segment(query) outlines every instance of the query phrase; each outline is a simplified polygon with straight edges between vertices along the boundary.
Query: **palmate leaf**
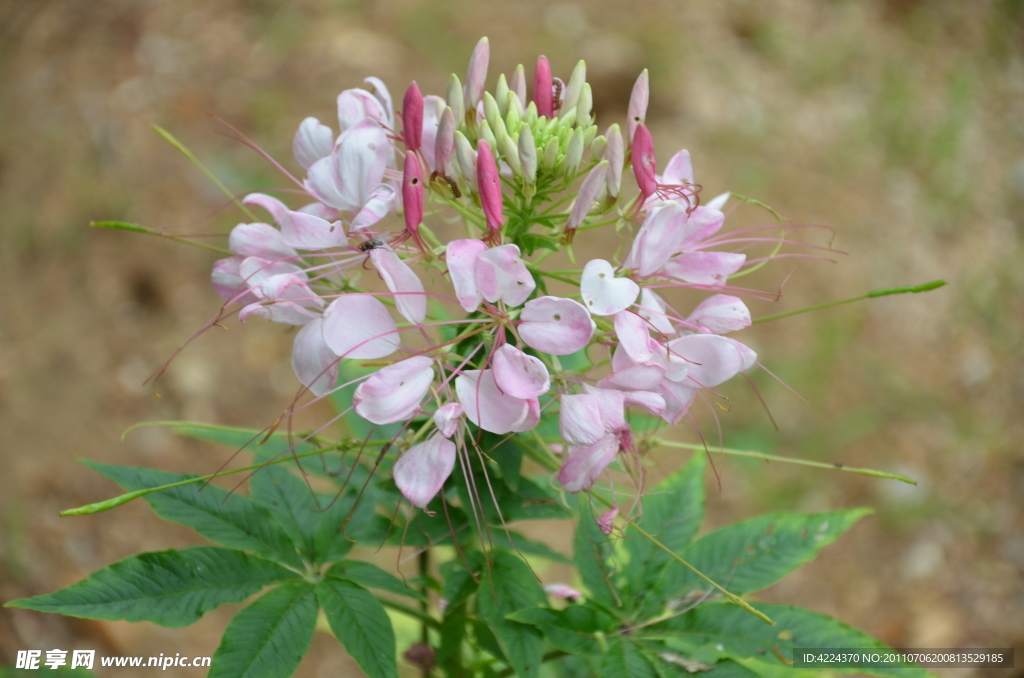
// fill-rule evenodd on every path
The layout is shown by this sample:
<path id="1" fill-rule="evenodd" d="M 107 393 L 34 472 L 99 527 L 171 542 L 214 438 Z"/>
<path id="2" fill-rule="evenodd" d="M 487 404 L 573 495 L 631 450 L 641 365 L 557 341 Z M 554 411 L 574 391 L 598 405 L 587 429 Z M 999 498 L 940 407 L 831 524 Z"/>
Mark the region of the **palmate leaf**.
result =
<path id="1" fill-rule="evenodd" d="M 561 610 L 536 607 L 523 609 L 507 616 L 509 620 L 530 624 L 541 630 L 548 641 L 557 648 L 574 655 L 600 655 L 604 649 L 596 634 L 612 630 L 605 623 L 610 617 L 601 618 L 599 611 L 584 605 L 571 605 Z"/>
<path id="2" fill-rule="evenodd" d="M 727 603 L 705 603 L 687 613 L 650 627 L 645 631 L 667 639 L 684 651 L 693 652 L 706 645 L 720 646 L 723 654 L 737 661 L 751 659 L 774 666 L 790 668 L 787 663 L 793 661 L 793 647 L 888 649 L 884 644 L 857 630 L 828 616 L 792 606 L 761 604 L 755 606 L 775 621 L 777 625 L 772 627 L 738 607 Z M 832 668 L 832 672 L 850 674 L 866 674 L 888 678 L 934 678 L 924 669 L 913 666 L 899 667 L 846 669 Z"/>
<path id="3" fill-rule="evenodd" d="M 316 586 L 316 594 L 333 633 L 370 678 L 397 678 L 396 650 L 396 642 L 390 619 L 379 601 L 374 595 L 352 582 L 328 576 Z"/>
<path id="4" fill-rule="evenodd" d="M 644 500 L 640 526 L 676 553 L 682 554 L 697 533 L 704 519 L 705 503 L 704 477 L 706 466 L 706 456 L 697 452 L 682 469 L 664 480 L 651 490 Z M 642 609 L 647 603 L 661 604 L 657 596 L 651 596 L 656 581 L 669 563 L 676 563 L 666 553 L 641 536 L 633 527 L 627 526 L 625 533 L 625 546 L 629 556 L 629 563 L 625 569 L 624 586 L 631 609 Z"/>
<path id="5" fill-rule="evenodd" d="M 869 509 L 848 510 L 815 514 L 781 513 L 771 514 L 734 524 L 707 534 L 682 552 L 681 556 L 699 570 L 737 595 L 759 590 L 771 585 L 817 555 L 820 549 L 833 542 L 861 518 L 870 513 Z M 674 562 L 666 565 L 660 578 L 654 585 L 658 593 L 668 599 L 704 589 L 708 586 L 689 570 Z"/>
<path id="6" fill-rule="evenodd" d="M 229 547 L 248 551 L 293 567 L 302 567 L 302 561 L 287 534 L 265 509 L 237 493 L 231 493 L 212 485 L 187 485 L 148 494 L 145 499 L 159 516 L 167 520 L 192 527 L 206 538 Z M 144 468 L 108 465 L 86 460 L 85 464 L 129 491 L 156 487 L 194 477 Z"/>
<path id="7" fill-rule="evenodd" d="M 343 560 L 334 564 L 328 571 L 329 576 L 341 579 L 349 580 L 362 587 L 382 590 L 401 595 L 423 600 L 424 598 L 422 593 L 410 587 L 399 578 L 369 562 L 350 560 Z"/>
<path id="8" fill-rule="evenodd" d="M 639 646 L 624 638 L 618 637 L 611 640 L 608 651 L 601 660 L 599 675 L 603 678 L 658 678 L 655 662 Z"/>
<path id="9" fill-rule="evenodd" d="M 543 605 L 546 601 L 546 594 L 529 568 L 516 554 L 496 549 L 493 553 L 493 561 L 489 567 L 485 566 L 480 587 L 477 593 L 476 603 L 478 615 L 490 625 L 501 644 L 507 658 L 517 675 L 527 678 L 536 678 L 539 674 L 542 655 L 542 633 L 533 626 L 506 619 L 507 615 L 525 608 Z"/>
<path id="10" fill-rule="evenodd" d="M 295 574 L 274 563 L 233 550 L 206 546 L 147 553 L 130 557 L 99 570 L 80 582 L 46 595 L 9 602 L 8 606 L 85 618 L 153 622 L 167 627 L 178 628 L 194 623 L 206 612 L 224 603 L 238 603 L 270 584 L 295 578 Z"/>
<path id="11" fill-rule="evenodd" d="M 295 582 L 283 585 L 267 593 L 236 615 L 228 626 L 212 659 L 209 678 L 285 678 L 292 675 L 309 648 L 315 628 L 318 608 L 313 585 L 306 582 Z"/>

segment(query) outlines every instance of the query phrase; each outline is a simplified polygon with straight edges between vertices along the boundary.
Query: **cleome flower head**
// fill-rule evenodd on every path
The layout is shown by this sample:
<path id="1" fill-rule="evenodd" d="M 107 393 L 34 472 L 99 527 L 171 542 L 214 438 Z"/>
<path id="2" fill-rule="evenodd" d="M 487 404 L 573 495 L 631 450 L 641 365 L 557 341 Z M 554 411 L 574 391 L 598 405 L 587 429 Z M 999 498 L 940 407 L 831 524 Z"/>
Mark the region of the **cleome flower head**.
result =
<path id="1" fill-rule="evenodd" d="M 652 426 L 635 427 L 637 417 L 674 426 L 688 417 L 695 402 L 721 397 L 715 388 L 758 363 L 754 350 L 730 336 L 752 323 L 743 296 L 764 294 L 730 285 L 731 278 L 775 255 L 751 259 L 748 249 L 762 242 L 786 242 L 745 231 L 722 235 L 728 193 L 703 205 L 688 151 L 676 151 L 659 175 L 654 137 L 645 121 L 650 92 L 646 70 L 636 79 L 627 119 L 612 123 L 601 135 L 592 110 L 593 96 L 582 61 L 562 80 L 545 56 L 537 59 L 531 81 L 523 65 L 493 80 L 489 75 L 489 45 L 484 38 L 473 52 L 464 84 L 453 74 L 443 94 L 423 94 L 415 82 L 408 85 L 397 113 L 387 86 L 375 78 L 338 96 L 338 134 L 313 117 L 301 121 L 292 144 L 305 197 L 294 206 L 257 192 L 243 201 L 267 214 L 266 223 L 240 223 L 230 234 L 231 257 L 215 263 L 212 279 L 216 290 L 244 322 L 254 317 L 297 327 L 292 362 L 297 378 L 317 399 L 356 383 L 351 406 L 357 416 L 376 426 L 400 424 L 391 448 L 400 453 L 393 467 L 394 482 L 411 505 L 425 509 L 441 492 L 458 459 L 493 452 L 480 446 L 481 431 L 501 436 L 530 435 L 565 451 L 556 483 L 568 493 L 590 489 L 613 463 L 634 471 Z M 375 367 L 373 372 L 339 385 L 347 363 Z M 599 253 L 578 269 L 570 269 L 574 251 Z"/>

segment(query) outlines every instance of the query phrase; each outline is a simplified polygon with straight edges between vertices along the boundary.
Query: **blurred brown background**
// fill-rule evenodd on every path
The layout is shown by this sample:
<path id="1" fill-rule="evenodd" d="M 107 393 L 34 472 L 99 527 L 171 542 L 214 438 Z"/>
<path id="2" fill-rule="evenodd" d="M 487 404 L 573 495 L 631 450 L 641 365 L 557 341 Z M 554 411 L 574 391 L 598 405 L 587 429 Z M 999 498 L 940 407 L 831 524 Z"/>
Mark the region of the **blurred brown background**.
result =
<path id="1" fill-rule="evenodd" d="M 896 470 L 921 480 L 917 488 L 841 473 L 716 459 L 723 484 L 709 483 L 711 525 L 781 509 L 818 510 L 868 505 L 878 510 L 814 562 L 758 598 L 798 603 L 838 617 L 898 647 L 1024 646 L 1024 358 L 1024 251 L 1024 2 L 986 1 L 515 2 L 316 1 L 0 0 L 0 601 L 51 591 L 128 554 L 198 543 L 191 531 L 162 523 L 140 502 L 88 518 L 58 518 L 58 510 L 112 496 L 115 487 L 74 462 L 76 457 L 205 473 L 216 469 L 227 454 L 150 428 L 119 441 L 125 427 L 144 419 L 187 419 L 263 427 L 291 399 L 296 385 L 288 364 L 290 333 L 258 321 L 200 338 L 176 361 L 155 392 L 141 383 L 220 303 L 207 283 L 212 254 L 149 237 L 89 230 L 89 220 L 120 219 L 179 233 L 224 233 L 239 219 L 205 178 L 150 130 L 151 123 L 170 129 L 238 193 L 284 184 L 255 153 L 221 136 L 209 113 L 228 119 L 291 168 L 290 137 L 307 114 L 334 125 L 334 96 L 370 75 L 382 77 L 398 98 L 411 77 L 426 91 L 441 93 L 449 71 L 461 73 L 479 36 L 492 38 L 491 79 L 544 51 L 562 78 L 585 57 L 601 127 L 622 120 L 632 81 L 644 66 L 652 71 L 651 123 L 662 162 L 685 145 L 708 196 L 730 189 L 765 200 L 790 220 L 837 228 L 836 247 L 850 253 L 836 265 L 788 260 L 770 265 L 755 282 L 771 290 L 795 267 L 782 303 L 752 303 L 755 316 L 851 296 L 873 289 L 946 278 L 952 285 L 927 295 L 892 297 L 759 326 L 744 334 L 767 365 L 809 401 L 802 403 L 766 377 L 756 380 L 780 426 L 776 433 L 746 387 L 731 384 L 732 412 L 722 416 L 728 443 L 775 453 Z M 72 620 L 18 610 L 0 610 L 0 665 L 12 663 L 17 649 L 96 648 L 103 654 L 212 654 L 231 611 L 220 609 L 189 629 Z M 301 676 L 359 675 L 334 640 L 319 634 Z M 683 457 L 662 451 L 658 462 L 669 469 Z M 767 223 L 746 207 L 738 223 Z"/>

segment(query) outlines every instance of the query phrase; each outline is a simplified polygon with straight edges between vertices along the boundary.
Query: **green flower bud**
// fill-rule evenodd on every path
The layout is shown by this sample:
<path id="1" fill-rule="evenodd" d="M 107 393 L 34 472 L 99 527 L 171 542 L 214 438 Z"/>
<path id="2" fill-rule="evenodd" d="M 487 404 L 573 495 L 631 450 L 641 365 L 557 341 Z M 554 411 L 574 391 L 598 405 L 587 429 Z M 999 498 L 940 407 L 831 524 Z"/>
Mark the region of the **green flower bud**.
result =
<path id="1" fill-rule="evenodd" d="M 445 100 L 448 106 L 452 109 L 457 127 L 465 123 L 465 110 L 462 85 L 458 77 L 453 73 L 449 79 L 446 91 Z"/>

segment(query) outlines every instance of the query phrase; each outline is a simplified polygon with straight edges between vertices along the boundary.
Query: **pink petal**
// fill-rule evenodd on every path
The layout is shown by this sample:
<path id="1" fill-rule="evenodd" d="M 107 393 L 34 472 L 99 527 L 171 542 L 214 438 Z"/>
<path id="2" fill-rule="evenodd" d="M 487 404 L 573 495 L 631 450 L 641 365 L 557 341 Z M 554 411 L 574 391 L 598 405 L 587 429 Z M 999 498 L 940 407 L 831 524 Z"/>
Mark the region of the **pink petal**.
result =
<path id="1" fill-rule="evenodd" d="M 247 257 L 240 262 L 239 272 L 243 279 L 250 288 L 258 286 L 269 277 L 284 274 L 291 274 L 304 279 L 306 275 L 298 266 L 286 261 L 273 261 L 256 257 Z"/>
<path id="2" fill-rule="evenodd" d="M 568 457 L 558 472 L 558 480 L 566 491 L 574 493 L 589 489 L 609 464 L 614 460 L 619 448 L 618 438 L 612 434 L 608 434 L 589 446 L 570 448 Z"/>
<path id="3" fill-rule="evenodd" d="M 674 336 L 676 331 L 672 323 L 671 318 L 666 311 L 667 306 L 661 297 L 651 289 L 645 288 L 641 290 L 641 299 L 639 303 L 639 315 L 649 321 L 651 325 L 658 331 L 667 336 Z"/>
<path id="4" fill-rule="evenodd" d="M 293 154 L 300 166 L 307 169 L 318 160 L 329 155 L 333 149 L 334 143 L 334 136 L 331 128 L 320 123 L 316 118 L 308 117 L 301 122 L 293 141 Z"/>
<path id="5" fill-rule="evenodd" d="M 614 518 L 618 516 L 620 510 L 618 506 L 613 506 L 613 508 L 599 516 L 596 522 L 603 535 L 610 536 L 613 530 L 613 524 Z"/>
<path id="6" fill-rule="evenodd" d="M 598 387 L 616 389 L 628 391 L 645 391 L 656 387 L 664 379 L 666 372 L 665 368 L 654 363 L 645 363 L 628 366 L 615 371 L 598 382 Z M 621 348 L 616 351 L 625 351 Z"/>
<path id="7" fill-rule="evenodd" d="M 384 248 L 377 248 L 370 251 L 369 256 L 373 264 L 379 271 L 389 290 L 395 293 L 394 297 L 398 311 L 410 322 L 416 324 L 422 323 L 425 317 L 427 308 L 427 301 L 423 285 L 413 270 L 392 251 Z"/>
<path id="8" fill-rule="evenodd" d="M 615 278 L 612 266 L 606 260 L 596 259 L 587 263 L 582 273 L 580 287 L 584 302 L 589 311 L 596 315 L 613 315 L 629 307 L 636 299 L 640 291 L 639 285 L 627 278 Z"/>
<path id="9" fill-rule="evenodd" d="M 317 396 L 322 396 L 334 388 L 337 378 L 339 359 L 328 347 L 323 335 L 323 318 L 319 317 L 310 321 L 298 331 L 294 340 L 291 360 L 293 369 L 300 382 L 309 388 L 311 392 Z"/>
<path id="10" fill-rule="evenodd" d="M 476 281 L 476 263 L 479 255 L 487 249 L 486 244 L 476 239 L 461 239 L 452 241 L 448 244 L 446 258 L 450 277 L 460 304 L 466 312 L 471 312 L 476 310 L 483 298 Z"/>
<path id="11" fill-rule="evenodd" d="M 424 510 L 441 489 L 452 472 L 456 458 L 456 445 L 443 437 L 435 436 L 425 442 L 409 448 L 394 464 L 392 474 L 396 484 L 403 495 L 413 505 Z"/>
<path id="12" fill-rule="evenodd" d="M 347 294 L 337 298 L 328 306 L 324 313 L 325 322 L 324 329 L 325 340 L 332 351 L 340 357 L 350 359 L 375 359 L 385 357 L 398 349 L 398 335 L 397 328 L 386 307 L 371 295 L 361 294 Z"/>
<path id="13" fill-rule="evenodd" d="M 677 424 L 687 412 L 699 389 L 692 388 L 682 383 L 665 380 L 659 385 L 658 390 L 663 395 L 665 403 L 665 411 L 661 416 L 667 422 L 673 426 Z"/>
<path id="14" fill-rule="evenodd" d="M 464 416 L 464 410 L 461 404 L 457 402 L 452 402 L 438 408 L 434 415 L 434 423 L 441 435 L 450 438 L 456 431 L 461 418 Z"/>
<path id="15" fill-rule="evenodd" d="M 237 256 L 218 260 L 214 262 L 211 274 L 211 280 L 217 292 L 225 301 L 246 305 L 256 302 L 256 297 L 248 291 L 249 287 L 243 279 L 239 271 L 242 258 Z"/>
<path id="16" fill-rule="evenodd" d="M 624 393 L 624 401 L 626 406 L 639 406 L 643 408 L 651 414 L 657 416 L 662 416 L 666 409 L 666 403 L 663 395 L 661 394 L 649 391 L 634 391 Z"/>
<path id="17" fill-rule="evenodd" d="M 642 123 L 638 123 L 635 128 L 632 140 L 632 163 L 634 175 L 644 202 L 657 191 L 656 168 L 653 139 L 647 127 Z"/>
<path id="18" fill-rule="evenodd" d="M 436 169 L 436 160 L 435 156 L 440 122 L 445 105 L 445 101 L 440 97 L 433 95 L 429 95 L 424 98 L 424 112 L 420 153 L 428 166 L 431 170 Z"/>
<path id="19" fill-rule="evenodd" d="M 486 300 L 492 303 L 501 300 L 513 307 L 521 305 L 536 288 L 536 284 L 521 257 L 518 246 L 511 244 L 489 248 L 478 255 L 476 267 L 476 283 L 481 293 Z"/>
<path id="20" fill-rule="evenodd" d="M 671 352 L 670 359 L 680 356 L 689 363 L 687 382 L 688 386 L 710 388 L 718 385 L 731 378 L 740 371 L 744 363 L 744 356 L 730 339 L 712 334 L 692 334 L 670 341 L 668 345 Z"/>
<path id="21" fill-rule="evenodd" d="M 404 143 L 408 151 L 417 151 L 421 145 L 424 108 L 423 96 L 416 82 L 412 81 L 406 91 L 403 101 L 402 115 Z"/>
<path id="22" fill-rule="evenodd" d="M 712 285 L 716 286 L 725 284 L 729 276 L 739 270 L 744 265 L 746 254 L 726 252 L 707 252 L 699 251 L 685 254 L 667 263 L 664 268 L 664 273 L 670 276 L 689 283 L 703 285 Z"/>
<path id="23" fill-rule="evenodd" d="M 614 198 L 618 197 L 621 186 L 622 174 L 624 167 L 625 150 L 624 143 L 620 129 L 617 124 L 612 124 L 606 133 L 607 143 L 603 158 L 609 162 L 609 168 L 607 178 L 607 186 L 608 194 Z"/>
<path id="24" fill-rule="evenodd" d="M 715 234 L 721 229 L 724 222 L 724 214 L 719 210 L 709 206 L 701 205 L 696 208 L 690 213 L 687 225 L 687 233 L 681 246 L 681 251 L 687 251 L 692 249 L 699 243 Z"/>
<path id="25" fill-rule="evenodd" d="M 620 391 L 612 389 L 605 389 L 592 386 L 584 383 L 584 389 L 586 393 L 597 398 L 605 431 L 619 431 L 629 428 L 625 420 L 625 395 Z"/>
<path id="26" fill-rule="evenodd" d="M 723 334 L 742 329 L 751 325 L 751 319 L 749 311 L 742 300 L 734 296 L 717 294 L 710 297 L 697 306 L 687 319 L 689 323 L 705 328 L 715 334 Z"/>
<path id="27" fill-rule="evenodd" d="M 524 306 L 520 316 L 521 322 L 517 329 L 524 342 L 534 349 L 555 355 L 568 355 L 586 347 L 596 326 L 586 308 L 574 300 L 550 296 L 545 296 L 528 301 Z"/>
<path id="28" fill-rule="evenodd" d="M 662 180 L 665 184 L 675 185 L 690 184 L 694 184 L 694 178 L 690 153 L 684 149 L 676 153 L 669 161 L 665 168 Z"/>
<path id="29" fill-rule="evenodd" d="M 720 210 L 724 207 L 728 200 L 731 196 L 731 192 L 725 192 L 715 197 L 706 204 L 709 209 Z"/>
<path id="30" fill-rule="evenodd" d="M 529 419 L 531 406 L 529 401 L 517 398 L 501 391 L 494 378 L 492 370 L 468 370 L 456 377 L 456 392 L 468 419 L 484 430 L 500 435 L 516 431 Z"/>
<path id="31" fill-rule="evenodd" d="M 533 101 L 536 105 L 538 115 L 550 118 L 553 116 L 553 95 L 552 76 L 549 62 L 546 56 L 540 55 L 536 61 L 533 89 Z"/>
<path id="32" fill-rule="evenodd" d="M 550 596 L 557 598 L 569 599 L 575 601 L 579 599 L 582 596 L 581 592 L 563 583 L 544 585 L 544 591 Z"/>
<path id="33" fill-rule="evenodd" d="M 546 367 L 540 360 L 523 352 L 510 344 L 505 344 L 493 352 L 492 361 L 494 377 L 499 388 L 507 394 L 523 399 L 535 398 L 550 391 L 550 378 Z"/>
<path id="34" fill-rule="evenodd" d="M 639 315 L 628 310 L 624 310 L 614 315 L 614 327 L 621 346 L 634 361 L 643 363 L 650 360 L 652 356 L 650 345 L 650 336 L 647 321 Z"/>
<path id="35" fill-rule="evenodd" d="M 560 400 L 560 411 L 559 424 L 560 434 L 563 440 L 571 445 L 584 446 L 594 443 L 607 432 L 601 414 L 600 402 L 596 396 L 588 394 L 578 394 L 576 395 L 563 395 Z"/>
<path id="36" fill-rule="evenodd" d="M 754 366 L 757 361 L 757 353 L 744 344 L 729 337 L 729 339 L 740 353 L 741 359 L 740 372 L 744 372 Z"/>
<path id="37" fill-rule="evenodd" d="M 540 421 L 541 415 L 539 400 L 536 398 L 530 398 L 525 401 L 527 405 L 527 413 L 521 421 L 516 423 L 512 430 L 514 432 L 522 432 L 531 430 L 537 427 Z"/>
<path id="38" fill-rule="evenodd" d="M 433 360 L 425 356 L 415 356 L 384 367 L 358 386 L 353 397 L 354 410 L 362 417 L 375 424 L 385 424 L 398 422 L 410 418 L 420 407 L 421 401 L 427 393 L 434 378 Z"/>
<path id="39" fill-rule="evenodd" d="M 337 102 L 339 125 L 339 132 L 343 133 L 366 119 L 379 123 L 388 121 L 386 112 L 378 99 L 366 90 L 357 88 L 343 91 L 337 98 Z"/>
<path id="40" fill-rule="evenodd" d="M 445 108 L 439 122 L 434 149 L 434 170 L 442 175 L 449 176 L 448 168 L 451 162 L 455 147 L 455 133 L 457 126 L 451 108 Z"/>
<path id="41" fill-rule="evenodd" d="M 382 182 L 390 150 L 386 135 L 377 121 L 367 118 L 345 131 L 340 137 L 331 155 L 318 161 L 309 168 L 306 188 L 320 201 L 339 210 L 358 212 L 367 202 L 371 194 Z"/>
<path id="42" fill-rule="evenodd" d="M 371 76 L 364 78 L 364 82 L 370 84 L 374 89 L 373 95 L 377 100 L 381 107 L 383 114 L 381 121 L 390 128 L 394 127 L 394 119 L 392 98 L 386 85 L 383 81 L 376 77 Z"/>
<path id="43" fill-rule="evenodd" d="M 342 246 L 347 244 L 347 237 L 340 221 L 330 222 L 312 214 L 291 210 L 278 200 L 270 196 L 258 193 L 246 195 L 242 204 L 259 206 L 270 212 L 281 229 L 282 242 L 289 247 L 307 250 L 316 250 Z"/>
<path id="44" fill-rule="evenodd" d="M 240 311 L 239 318 L 243 322 L 252 314 L 258 315 L 274 322 L 295 325 L 304 325 L 320 315 L 308 309 L 320 308 L 324 302 L 305 283 L 304 279 L 292 274 L 287 273 L 264 277 L 258 284 L 250 288 L 261 303 L 251 304 Z M 251 258 L 242 263 L 250 262 Z"/>
<path id="45" fill-rule="evenodd" d="M 419 159 L 414 151 L 407 151 L 405 158 L 403 176 L 402 192 L 404 216 L 407 231 L 416 233 L 423 217 L 423 209 L 424 187 L 423 174 Z"/>
<path id="46" fill-rule="evenodd" d="M 641 276 L 647 276 L 656 273 L 680 250 L 687 233 L 687 223 L 689 216 L 685 206 L 675 201 L 661 201 L 649 210 L 647 219 L 636 235 L 630 255 L 623 264 L 628 268 L 636 268 Z"/>
<path id="47" fill-rule="evenodd" d="M 487 225 L 490 231 L 498 231 L 504 224 L 502 192 L 498 169 L 493 152 L 486 140 L 480 139 L 477 144 L 477 156 L 476 171 L 480 195 L 481 205 L 484 212 Z"/>
<path id="48" fill-rule="evenodd" d="M 388 215 L 395 207 L 397 200 L 397 192 L 390 184 L 381 184 L 371 193 L 366 203 L 351 222 L 350 230 L 354 232 L 366 229 L 374 225 Z"/>

